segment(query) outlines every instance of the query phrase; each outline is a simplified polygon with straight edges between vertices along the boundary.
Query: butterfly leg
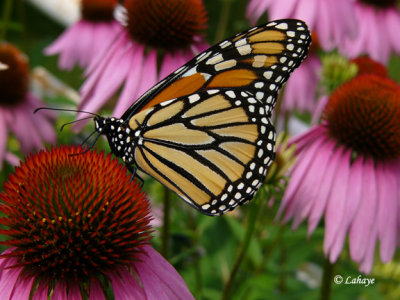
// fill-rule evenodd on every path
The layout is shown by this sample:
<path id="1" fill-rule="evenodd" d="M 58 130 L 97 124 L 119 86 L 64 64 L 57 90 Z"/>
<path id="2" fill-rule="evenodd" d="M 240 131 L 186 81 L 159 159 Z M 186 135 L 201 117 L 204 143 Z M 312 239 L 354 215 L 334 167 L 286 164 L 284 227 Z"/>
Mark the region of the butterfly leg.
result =
<path id="1" fill-rule="evenodd" d="M 131 183 L 135 177 L 140 181 L 140 187 L 142 187 L 144 183 L 144 181 L 137 173 L 137 168 L 132 165 L 128 164 L 126 164 L 127 169 L 131 172 Z"/>

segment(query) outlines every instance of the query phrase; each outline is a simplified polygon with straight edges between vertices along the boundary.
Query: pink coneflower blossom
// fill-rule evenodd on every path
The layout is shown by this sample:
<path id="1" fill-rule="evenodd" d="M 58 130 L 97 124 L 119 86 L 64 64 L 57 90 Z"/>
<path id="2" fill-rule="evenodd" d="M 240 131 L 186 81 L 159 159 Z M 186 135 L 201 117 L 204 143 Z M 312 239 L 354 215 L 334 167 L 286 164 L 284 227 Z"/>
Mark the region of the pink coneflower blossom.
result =
<path id="1" fill-rule="evenodd" d="M 114 41 L 105 55 L 96 58 L 96 63 L 91 64 L 88 70 L 88 77 L 81 89 L 82 101 L 79 108 L 88 111 L 95 112 L 105 104 L 107 100 L 123 86 L 122 90 L 112 115 L 118 117 L 141 95 L 157 82 L 208 47 L 199 33 L 206 28 L 206 12 L 202 0 L 167 1 L 163 0 L 150 1 L 144 0 L 126 0 L 124 4 L 125 10 L 125 30 L 116 35 Z M 162 55 L 161 60 L 157 63 L 158 54 Z"/>
<path id="2" fill-rule="evenodd" d="M 339 45 L 340 52 L 349 58 L 353 58 L 362 54 L 366 54 L 375 60 L 385 64 L 388 62 L 391 53 L 400 53 L 400 43 L 398 30 L 400 27 L 400 12 L 398 8 L 399 1 L 395 0 L 359 0 L 354 4 L 355 10 L 355 14 L 353 18 L 357 21 L 359 30 L 358 35 L 352 38 L 346 37 L 343 43 Z"/>
<path id="3" fill-rule="evenodd" d="M 380 245 L 380 257 L 383 262 L 391 261 L 399 241 L 400 208 L 398 204 L 400 200 L 400 143 L 400 88 L 398 84 L 387 78 L 371 74 L 361 74 L 340 86 L 333 92 L 325 109 L 322 123 L 292 141 L 296 144 L 297 160 L 291 172 L 291 178 L 281 204 L 279 215 L 283 213 L 285 222 L 292 218 L 295 229 L 304 219 L 308 218 L 308 234 L 312 233 L 323 216 L 325 225 L 324 251 L 332 263 L 338 259 L 348 233 L 351 258 L 360 265 L 360 271 L 369 273 L 373 263 L 375 248 L 378 241 Z"/>
<path id="4" fill-rule="evenodd" d="M 50 55 L 59 54 L 59 68 L 68 70 L 72 69 L 77 62 L 81 68 L 87 67 L 91 61 L 97 54 L 101 53 L 106 46 L 112 41 L 116 33 L 122 30 L 121 26 L 113 17 L 114 8 L 118 4 L 118 0 L 82 0 L 81 5 L 81 11 L 82 19 L 70 27 L 55 41 L 45 49 L 45 54 Z"/>
<path id="5" fill-rule="evenodd" d="M 331 50 L 339 45 L 345 37 L 354 37 L 357 32 L 356 23 L 354 19 L 354 7 L 351 0 L 339 0 L 335 1 L 327 0 L 296 0 L 284 1 L 262 0 L 250 0 L 247 7 L 246 16 L 253 25 L 266 12 L 270 20 L 286 18 L 294 18 L 304 20 L 307 24 L 311 31 L 315 31 L 319 38 L 319 42 L 323 50 Z"/>
<path id="6" fill-rule="evenodd" d="M 183 280 L 172 266 L 150 246 L 150 212 L 149 202 L 136 181 L 131 181 L 131 177 L 120 163 L 109 155 L 92 151 L 85 151 L 81 146 L 64 146 L 43 151 L 29 157 L 10 176 L 4 186 L 4 191 L 0 193 L 2 218 L 0 220 L 1 228 L 0 233 L 8 238 L 2 244 L 11 246 L 0 255 L 0 298 L 24 300 L 33 299 L 91 299 L 101 300 L 106 298 L 147 300 L 164 299 L 193 299 Z"/>
<path id="7" fill-rule="evenodd" d="M 10 133 L 14 134 L 20 143 L 21 152 L 27 153 L 36 148 L 41 148 L 43 141 L 50 142 L 55 142 L 56 136 L 51 123 L 53 118 L 51 113 L 47 113 L 40 115 L 33 115 L 34 109 L 44 105 L 41 100 L 29 92 L 29 66 L 27 58 L 15 47 L 9 43 L 5 42 L 0 42 L 0 60 L 3 66 L 0 72 L 0 169 L 2 168 L 3 160 L 7 160 L 10 163 L 15 163 L 15 156 L 11 153 L 7 151 L 7 142 Z"/>

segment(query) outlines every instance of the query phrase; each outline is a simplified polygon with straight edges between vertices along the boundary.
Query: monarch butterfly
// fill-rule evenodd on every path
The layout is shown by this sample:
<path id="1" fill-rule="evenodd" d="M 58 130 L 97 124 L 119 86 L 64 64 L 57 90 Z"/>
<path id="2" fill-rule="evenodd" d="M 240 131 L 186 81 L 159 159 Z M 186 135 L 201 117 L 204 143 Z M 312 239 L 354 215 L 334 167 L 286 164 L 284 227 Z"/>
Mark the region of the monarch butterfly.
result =
<path id="1" fill-rule="evenodd" d="M 220 215 L 251 199 L 264 181 L 267 170 L 274 158 L 276 133 L 270 119 L 278 91 L 288 78 L 290 74 L 306 57 L 311 40 L 310 32 L 303 21 L 290 19 L 274 21 L 255 27 L 231 37 L 203 52 L 168 76 L 140 97 L 119 119 L 95 116 L 95 131 L 106 136 L 112 152 L 123 160 L 129 169 L 134 172 L 138 169 L 153 177 L 201 212 L 208 215 Z"/>

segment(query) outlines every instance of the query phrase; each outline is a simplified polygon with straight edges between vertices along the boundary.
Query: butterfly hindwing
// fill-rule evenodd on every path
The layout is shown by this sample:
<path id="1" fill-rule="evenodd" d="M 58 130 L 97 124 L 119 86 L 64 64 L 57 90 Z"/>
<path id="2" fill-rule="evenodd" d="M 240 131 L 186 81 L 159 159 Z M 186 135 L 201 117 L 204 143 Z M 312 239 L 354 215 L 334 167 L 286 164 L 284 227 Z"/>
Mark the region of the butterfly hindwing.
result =
<path id="1" fill-rule="evenodd" d="M 273 162 L 275 143 L 275 131 L 269 120 L 267 111 L 264 105 L 249 94 L 244 92 L 237 94 L 231 90 L 221 91 L 195 93 L 194 94 L 159 104 L 152 108 L 145 110 L 133 117 L 130 123 L 131 127 L 139 127 L 143 138 L 135 151 L 135 160 L 139 168 L 153 177 L 175 192 L 187 202 L 207 215 L 219 215 L 251 199 L 264 180 L 268 166 Z"/>

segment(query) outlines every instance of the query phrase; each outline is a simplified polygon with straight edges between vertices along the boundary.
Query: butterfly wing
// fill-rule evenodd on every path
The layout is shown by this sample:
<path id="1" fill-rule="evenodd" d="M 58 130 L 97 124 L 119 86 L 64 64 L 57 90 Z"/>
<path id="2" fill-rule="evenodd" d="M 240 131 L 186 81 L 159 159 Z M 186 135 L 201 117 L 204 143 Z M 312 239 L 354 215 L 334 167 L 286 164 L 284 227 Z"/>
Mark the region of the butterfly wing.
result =
<path id="1" fill-rule="evenodd" d="M 139 98 L 122 116 L 123 120 L 128 121 L 135 114 L 142 110 L 153 106 L 164 101 L 216 88 L 221 89 L 251 92 L 259 100 L 265 102 L 271 111 L 276 100 L 278 90 L 287 80 L 290 74 L 306 57 L 311 41 L 311 36 L 306 24 L 302 20 L 288 19 L 283 19 L 257 26 L 223 41 L 200 54 L 196 57 L 161 81 Z"/>
<path id="2" fill-rule="evenodd" d="M 249 93 L 243 92 L 236 95 L 230 90 L 217 92 L 213 91 L 201 92 L 162 103 L 147 109 L 132 117 L 129 125 L 135 130 L 139 128 L 142 138 L 135 149 L 135 158 L 138 168 L 147 173 L 176 193 L 187 202 L 202 212 L 209 215 L 219 215 L 251 199 L 264 180 L 268 166 L 272 163 L 274 156 L 275 132 L 268 117 L 268 112 L 262 102 L 258 101 Z"/>
<path id="3" fill-rule="evenodd" d="M 137 167 L 152 176 L 177 194 L 187 202 L 205 214 L 218 215 L 251 199 L 264 180 L 267 170 L 275 155 L 275 131 L 270 121 L 271 112 L 276 100 L 278 91 L 288 78 L 290 74 L 306 56 L 311 40 L 311 36 L 304 22 L 297 20 L 279 20 L 255 27 L 224 41 L 204 52 L 167 77 L 147 92 L 129 108 L 122 118 L 140 137 L 134 154 Z"/>

